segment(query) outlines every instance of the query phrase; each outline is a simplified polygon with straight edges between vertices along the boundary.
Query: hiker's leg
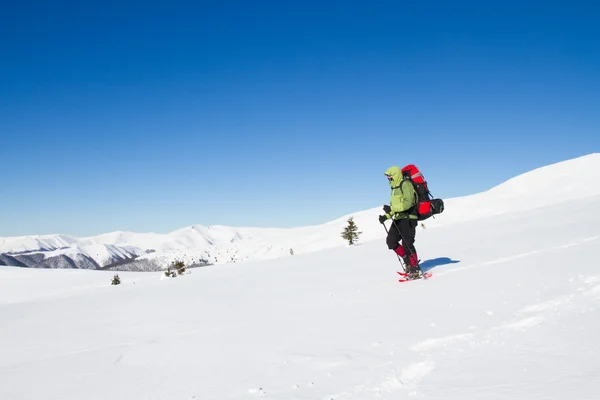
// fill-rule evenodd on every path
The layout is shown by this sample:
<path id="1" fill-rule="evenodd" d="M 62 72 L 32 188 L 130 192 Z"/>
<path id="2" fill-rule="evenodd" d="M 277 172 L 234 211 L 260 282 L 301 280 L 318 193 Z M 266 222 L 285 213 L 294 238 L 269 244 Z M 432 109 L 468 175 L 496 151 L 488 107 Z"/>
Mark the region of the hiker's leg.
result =
<path id="1" fill-rule="evenodd" d="M 416 229 L 418 225 L 418 221 L 416 220 L 410 220 L 410 236 L 412 239 L 412 248 L 413 252 L 410 255 L 409 261 L 411 266 L 414 267 L 418 266 L 419 260 L 416 248 L 414 244 L 416 240 Z"/>
<path id="2" fill-rule="evenodd" d="M 387 245 L 390 250 L 394 250 L 399 247 L 399 243 L 401 239 L 400 234 L 400 233 L 397 228 L 397 225 L 393 220 L 388 233 L 386 241 Z"/>
<path id="3" fill-rule="evenodd" d="M 414 246 L 415 236 L 415 230 L 412 225 L 412 221 L 408 219 L 403 219 L 397 222 L 400 229 L 400 233 L 402 237 L 402 243 L 405 253 L 410 255 L 417 252 Z"/>

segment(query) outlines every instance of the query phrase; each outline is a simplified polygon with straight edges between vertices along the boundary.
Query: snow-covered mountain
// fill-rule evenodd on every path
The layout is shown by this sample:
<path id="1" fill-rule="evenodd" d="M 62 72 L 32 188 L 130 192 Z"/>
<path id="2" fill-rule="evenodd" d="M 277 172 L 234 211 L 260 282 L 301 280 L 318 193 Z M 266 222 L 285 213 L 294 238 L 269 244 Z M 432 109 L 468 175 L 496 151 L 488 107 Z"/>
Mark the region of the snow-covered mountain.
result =
<path id="1" fill-rule="evenodd" d="M 274 243 L 285 248 L 294 240 L 306 253 L 282 258 L 191 270 L 191 274 L 167 280 L 162 273 L 120 272 L 121 286 L 110 286 L 114 272 L 0 267 L 0 399 L 116 400 L 121 399 L 183 400 L 201 399 L 354 400 L 423 398 L 428 400 L 567 399 L 597 399 L 600 392 L 600 268 L 600 187 L 598 154 L 530 172 L 485 193 L 450 201 L 447 212 L 418 232 L 416 244 L 424 269 L 433 273 L 432 279 L 398 284 L 399 262 L 384 244 L 382 227 L 374 220 L 379 208 L 354 214 L 365 235 L 360 246 L 343 246 L 337 240 L 343 219 L 319 226 L 285 230 L 269 230 L 191 227 L 166 235 L 110 234 L 81 246 L 124 246 L 139 239 L 164 254 L 195 246 L 235 246 L 255 258 L 277 255 Z"/>
<path id="2" fill-rule="evenodd" d="M 346 245 L 339 234 L 349 216 L 353 216 L 362 233 L 361 240 L 366 241 L 382 237 L 386 234 L 376 219 L 382 211 L 379 206 L 372 209 L 346 215 L 322 225 L 286 229 L 270 228 L 244 228 L 194 225 L 166 234 L 148 233 L 114 232 L 91 237 L 81 238 L 64 235 L 52 235 L 0 238 L 0 265 L 61 268 L 98 268 L 117 265 L 116 269 L 126 269 L 151 270 L 164 268 L 175 259 L 182 259 L 188 264 L 219 264 L 250 260 L 277 258 L 290 256 L 290 249 L 299 254 L 337 247 Z M 447 210 L 435 219 L 426 220 L 425 227 L 430 228 L 455 222 L 502 214 L 511 211 L 531 210 L 540 207 L 558 203 L 567 203 L 584 195 L 589 196 L 600 195 L 600 154 L 595 153 L 589 155 L 543 167 L 516 177 L 488 191 L 469 196 L 445 200 Z M 388 198 L 381 198 L 383 204 Z"/>

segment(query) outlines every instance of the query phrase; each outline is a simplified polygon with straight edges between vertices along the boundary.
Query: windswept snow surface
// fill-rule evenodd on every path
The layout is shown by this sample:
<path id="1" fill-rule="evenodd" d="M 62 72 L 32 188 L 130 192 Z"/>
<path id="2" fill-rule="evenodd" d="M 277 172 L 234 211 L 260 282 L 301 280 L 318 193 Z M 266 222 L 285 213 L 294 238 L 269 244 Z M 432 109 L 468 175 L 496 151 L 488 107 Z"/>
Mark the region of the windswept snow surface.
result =
<path id="1" fill-rule="evenodd" d="M 434 273 L 430 280 L 398 283 L 398 262 L 381 238 L 353 247 L 332 248 L 291 257 L 193 269 L 190 274 L 164 280 L 159 273 L 119 273 L 123 284 L 111 287 L 112 272 L 98 271 L 0 268 L 0 400 L 58 399 L 65 400 L 95 399 L 162 400 L 315 399 L 320 400 L 420 398 L 446 400 L 485 399 L 597 399 L 600 392 L 600 268 L 600 198 L 596 182 L 587 180 L 585 189 L 575 197 L 551 195 L 538 199 L 535 208 L 495 213 L 489 217 L 443 222 L 445 213 L 432 228 L 418 229 L 416 245 L 424 268 Z M 491 191 L 480 196 L 502 205 L 501 193 Z"/>

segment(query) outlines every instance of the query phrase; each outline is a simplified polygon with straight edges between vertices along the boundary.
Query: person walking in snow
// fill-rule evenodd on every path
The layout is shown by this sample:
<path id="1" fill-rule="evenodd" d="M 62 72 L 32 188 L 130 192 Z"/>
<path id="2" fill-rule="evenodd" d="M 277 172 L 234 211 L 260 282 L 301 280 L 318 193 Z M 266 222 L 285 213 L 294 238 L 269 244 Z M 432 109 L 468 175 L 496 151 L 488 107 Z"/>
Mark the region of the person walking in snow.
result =
<path id="1" fill-rule="evenodd" d="M 418 263 L 418 258 L 416 249 L 414 245 L 416 234 L 416 228 L 418 224 L 417 216 L 416 203 L 417 196 L 412 182 L 408 179 L 404 179 L 402 171 L 398 166 L 392 166 L 385 171 L 385 175 L 390 183 L 391 189 L 391 194 L 390 205 L 383 205 L 384 215 L 379 215 L 379 223 L 384 224 L 389 218 L 393 221 L 388 233 L 386 241 L 389 249 L 394 251 L 397 255 L 401 257 L 411 276 L 415 278 L 419 276 L 420 270 Z"/>

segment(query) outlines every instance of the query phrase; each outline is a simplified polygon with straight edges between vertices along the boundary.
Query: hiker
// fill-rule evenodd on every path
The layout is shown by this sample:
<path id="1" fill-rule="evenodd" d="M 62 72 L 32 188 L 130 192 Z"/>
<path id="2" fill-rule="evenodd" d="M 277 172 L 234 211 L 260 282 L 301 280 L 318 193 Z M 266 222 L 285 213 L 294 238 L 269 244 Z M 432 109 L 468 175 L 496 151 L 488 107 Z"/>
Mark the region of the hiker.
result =
<path id="1" fill-rule="evenodd" d="M 403 171 L 397 166 L 393 166 L 385 171 L 392 190 L 391 195 L 390 205 L 382 206 L 385 214 L 379 216 L 379 223 L 384 224 L 388 219 L 392 219 L 392 223 L 386 240 L 388 248 L 393 251 L 401 257 L 411 277 L 418 277 L 420 272 L 419 261 L 416 249 L 414 245 L 416 233 L 416 228 L 418 224 L 417 204 L 417 196 L 413 184 L 410 180 L 403 177 Z"/>

